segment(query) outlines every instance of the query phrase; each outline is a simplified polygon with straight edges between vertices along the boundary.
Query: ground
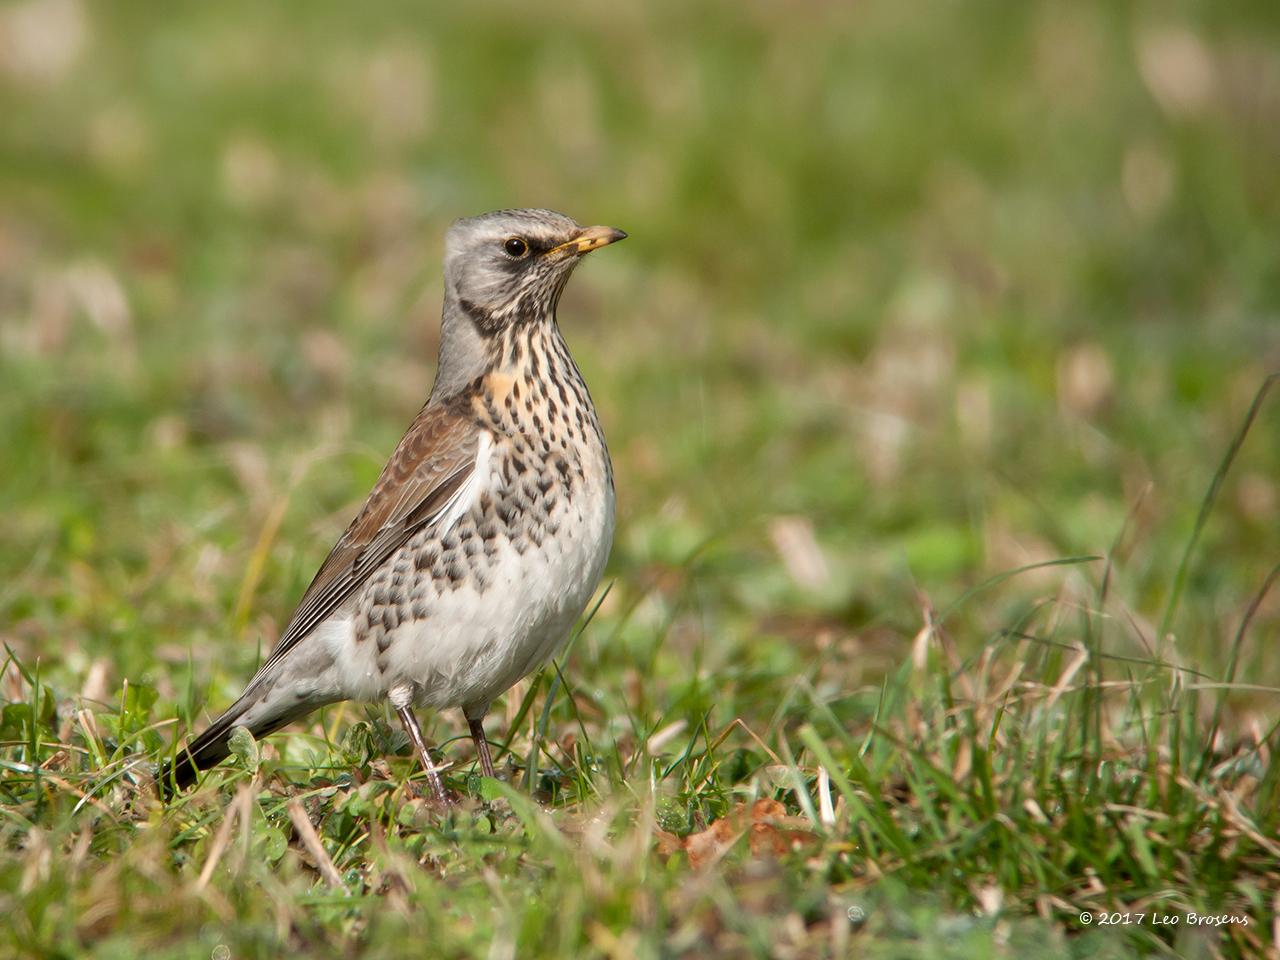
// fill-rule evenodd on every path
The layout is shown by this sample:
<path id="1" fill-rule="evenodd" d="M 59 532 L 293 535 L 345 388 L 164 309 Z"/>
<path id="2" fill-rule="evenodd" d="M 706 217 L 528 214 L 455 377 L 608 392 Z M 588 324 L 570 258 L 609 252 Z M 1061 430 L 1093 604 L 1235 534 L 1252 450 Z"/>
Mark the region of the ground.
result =
<path id="1" fill-rule="evenodd" d="M 939 3 L 424 5 L 90 4 L 80 0 L 20 0 L 0 10 L 0 636 L 6 645 L 0 685 L 0 955 L 101 957 L 404 956 L 407 943 L 442 956 L 1072 957 L 1277 955 L 1280 491 L 1280 326 L 1279 23 L 1273 4 Z M 577 272 L 560 319 L 601 411 L 618 475 L 619 534 L 597 604 L 557 666 L 516 688 L 490 715 L 505 781 L 478 779 L 460 715 L 422 716 L 463 802 L 449 815 L 432 811 L 405 740 L 383 707 L 338 706 L 262 743 L 239 739 L 236 758 L 166 808 L 147 789 L 150 764 L 235 698 L 429 390 L 437 341 L 440 241 L 451 218 L 509 205 L 543 205 L 632 234 Z"/>

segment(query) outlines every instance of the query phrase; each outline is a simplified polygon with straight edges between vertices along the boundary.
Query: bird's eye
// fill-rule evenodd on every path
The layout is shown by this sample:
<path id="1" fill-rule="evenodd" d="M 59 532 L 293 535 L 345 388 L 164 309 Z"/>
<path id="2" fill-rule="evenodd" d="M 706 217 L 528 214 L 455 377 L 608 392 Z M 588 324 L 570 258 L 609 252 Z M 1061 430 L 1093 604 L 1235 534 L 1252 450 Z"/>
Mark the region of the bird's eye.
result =
<path id="1" fill-rule="evenodd" d="M 525 240 L 519 237 L 510 237 L 503 242 L 503 250 L 510 256 L 514 258 L 521 258 L 527 255 L 529 251 L 529 245 Z"/>

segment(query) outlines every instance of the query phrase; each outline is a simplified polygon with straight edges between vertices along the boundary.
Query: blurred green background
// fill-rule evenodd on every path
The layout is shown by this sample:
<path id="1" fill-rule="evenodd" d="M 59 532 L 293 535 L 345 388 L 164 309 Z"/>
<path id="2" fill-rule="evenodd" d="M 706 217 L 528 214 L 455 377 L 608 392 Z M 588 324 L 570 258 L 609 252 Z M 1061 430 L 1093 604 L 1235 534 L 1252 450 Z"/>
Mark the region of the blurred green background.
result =
<path id="1" fill-rule="evenodd" d="M 510 205 L 542 205 L 629 230 L 631 241 L 592 260 L 570 288 L 560 318 L 600 405 L 618 468 L 621 523 L 612 569 L 632 594 L 670 595 L 661 570 L 698 568 L 689 603 L 707 666 L 732 659 L 748 638 L 721 629 L 847 638 L 856 663 L 896 662 L 918 623 L 917 589 L 945 600 L 979 577 L 1041 559 L 1106 550 L 1133 509 L 1118 571 L 1125 599 L 1149 640 L 1210 474 L 1266 373 L 1280 368 L 1280 19 L 1273 4 L 967 3 L 537 5 L 155 4 L 33 0 L 0 5 L 0 493 L 0 625 L 16 651 L 74 671 L 105 657 L 115 678 L 148 674 L 163 686 L 193 659 L 199 683 L 239 679 L 274 633 L 430 387 L 437 333 L 441 234 L 454 217 Z M 1280 513 L 1280 413 L 1267 409 L 1224 488 L 1178 620 L 1179 646 L 1207 667 L 1276 553 Z M 285 511 L 259 580 L 247 561 L 278 508 Z M 1280 680 L 1280 666 L 1257 644 L 1250 666 Z M 1275 603 L 1259 623 L 1275 637 Z"/>
<path id="2" fill-rule="evenodd" d="M 1228 642 L 1280 550 L 1280 409 L 1271 397 L 1227 476 L 1163 639 L 1178 562 L 1215 469 L 1267 375 L 1280 369 L 1280 15 L 1275 2 L 660 3 L 153 3 L 22 0 L 0 6 L 0 637 L 63 695 L 109 701 L 125 679 L 156 688 L 162 713 L 194 720 L 234 698 L 429 390 L 437 340 L 441 236 L 453 218 L 506 206 L 545 206 L 631 233 L 578 272 L 560 308 L 561 325 L 597 400 L 616 464 L 620 513 L 609 598 L 568 661 L 572 683 L 655 724 L 715 707 L 716 721 L 785 719 L 794 678 L 810 680 L 842 717 L 868 713 L 843 701 L 909 658 L 926 601 L 942 608 L 991 574 L 1053 558 L 1112 552 L 1111 651 L 1224 673 Z M 947 621 L 961 651 L 975 653 L 1026 604 L 1047 596 L 1086 607 L 1103 572 L 1098 564 L 1025 575 Z M 1280 595 L 1260 606 L 1241 652 L 1240 678 L 1280 686 Z M 1230 702 L 1234 730 L 1268 730 L 1277 707 L 1273 693 L 1243 691 Z"/>

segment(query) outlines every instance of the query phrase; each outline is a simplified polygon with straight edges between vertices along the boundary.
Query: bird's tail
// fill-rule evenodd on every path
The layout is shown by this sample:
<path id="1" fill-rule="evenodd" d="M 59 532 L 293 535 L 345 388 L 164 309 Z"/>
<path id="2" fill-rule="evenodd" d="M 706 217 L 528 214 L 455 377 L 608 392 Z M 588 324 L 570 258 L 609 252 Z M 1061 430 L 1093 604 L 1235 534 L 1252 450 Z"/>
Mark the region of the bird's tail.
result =
<path id="1" fill-rule="evenodd" d="M 175 758 L 160 765 L 156 778 L 161 797 L 166 800 L 194 783 L 199 772 L 218 763 L 230 754 L 229 740 L 235 727 L 244 726 L 257 738 L 268 735 L 315 708 L 315 703 L 294 701 L 287 706 L 273 704 L 269 685 L 265 690 L 262 684 L 253 683 L 240 698 L 197 737 L 183 744 Z"/>

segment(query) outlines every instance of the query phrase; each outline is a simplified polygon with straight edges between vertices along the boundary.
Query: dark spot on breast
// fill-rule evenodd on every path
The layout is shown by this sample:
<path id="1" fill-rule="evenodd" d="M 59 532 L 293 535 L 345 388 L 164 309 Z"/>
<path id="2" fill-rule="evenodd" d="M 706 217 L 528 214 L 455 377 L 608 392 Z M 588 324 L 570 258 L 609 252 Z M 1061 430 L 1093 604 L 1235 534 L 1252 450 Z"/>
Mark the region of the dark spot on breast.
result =
<path id="1" fill-rule="evenodd" d="M 491 311 L 468 299 L 463 298 L 458 301 L 460 306 L 481 332 L 491 336 L 497 333 L 502 327 L 501 321 L 497 320 Z"/>

